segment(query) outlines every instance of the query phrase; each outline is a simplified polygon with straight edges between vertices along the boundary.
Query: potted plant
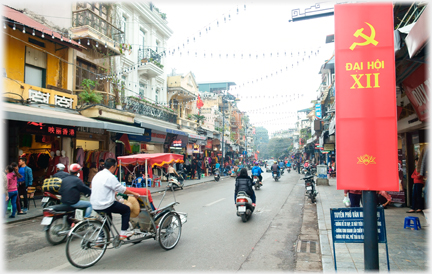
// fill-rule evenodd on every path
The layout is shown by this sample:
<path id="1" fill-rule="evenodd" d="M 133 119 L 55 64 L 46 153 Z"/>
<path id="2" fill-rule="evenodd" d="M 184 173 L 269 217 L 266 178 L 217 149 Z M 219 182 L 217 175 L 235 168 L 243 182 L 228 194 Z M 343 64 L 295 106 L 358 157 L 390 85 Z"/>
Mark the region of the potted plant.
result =
<path id="1" fill-rule="evenodd" d="M 187 119 L 191 120 L 192 118 L 192 114 L 188 114 L 187 117 Z"/>
<path id="2" fill-rule="evenodd" d="M 114 93 L 115 99 L 115 104 L 117 109 L 122 109 L 121 101 L 121 97 L 124 96 L 125 89 L 124 82 L 117 78 L 114 78 L 111 83 L 112 85 L 112 89 Z"/>
<path id="3" fill-rule="evenodd" d="M 94 91 L 94 87 L 96 86 L 96 82 L 90 79 L 84 79 L 81 84 L 83 88 L 83 93 L 82 91 L 79 95 L 80 100 L 85 104 L 100 104 L 103 98 L 104 97 L 100 94 L 99 94 Z"/>

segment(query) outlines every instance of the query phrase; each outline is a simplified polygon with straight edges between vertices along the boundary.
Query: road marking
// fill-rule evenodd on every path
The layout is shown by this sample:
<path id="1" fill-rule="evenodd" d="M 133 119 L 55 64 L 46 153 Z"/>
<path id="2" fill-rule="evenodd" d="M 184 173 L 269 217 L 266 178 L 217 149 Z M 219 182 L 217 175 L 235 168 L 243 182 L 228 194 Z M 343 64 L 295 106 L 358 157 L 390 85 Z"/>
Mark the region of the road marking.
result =
<path id="1" fill-rule="evenodd" d="M 226 198 L 221 198 L 223 199 L 220 199 L 211 203 L 210 203 L 204 206 L 210 206 L 219 202 L 225 199 Z"/>

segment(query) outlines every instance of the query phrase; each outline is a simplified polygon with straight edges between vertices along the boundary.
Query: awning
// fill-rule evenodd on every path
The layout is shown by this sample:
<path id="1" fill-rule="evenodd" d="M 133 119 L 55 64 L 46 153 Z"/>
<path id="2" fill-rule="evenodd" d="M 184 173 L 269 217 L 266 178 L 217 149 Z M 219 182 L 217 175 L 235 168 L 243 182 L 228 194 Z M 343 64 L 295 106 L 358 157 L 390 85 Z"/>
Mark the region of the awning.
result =
<path id="1" fill-rule="evenodd" d="M 24 28 L 21 26 L 26 26 L 29 32 L 33 30 L 41 32 L 36 35 L 40 36 L 43 32 L 45 34 L 43 39 L 46 39 L 54 41 L 59 44 L 63 44 L 79 49 L 85 49 L 87 48 L 74 41 L 69 42 L 69 40 L 66 36 L 61 42 L 62 35 L 54 31 L 50 28 L 32 19 L 28 16 L 19 11 L 3 5 L 3 16 L 9 20 L 5 22 L 9 25 L 13 24 L 14 22 L 18 23 L 15 28 L 22 30 Z M 54 36 L 54 39 L 51 37 Z"/>
<path id="2" fill-rule="evenodd" d="M 33 107 L 7 103 L 3 103 L 4 117 L 5 119 L 21 121 L 54 124 L 70 126 L 74 126 L 95 128 L 106 129 L 107 131 L 114 132 L 140 135 L 144 134 L 144 129 L 137 127 L 114 123 L 101 121 L 90 118 L 77 114 L 37 107 Z"/>
<path id="3" fill-rule="evenodd" d="M 410 58 L 413 58 L 425 45 L 428 40 L 429 36 L 428 23 L 427 25 L 428 15 L 428 5 L 425 9 L 420 17 L 410 31 L 405 40 L 408 50 Z"/>
<path id="4" fill-rule="evenodd" d="M 174 134 L 183 135 L 187 136 L 188 134 L 184 132 L 177 129 L 177 125 L 175 124 L 167 126 L 162 124 L 157 124 L 151 121 L 146 120 L 142 118 L 136 117 L 135 117 L 134 121 L 139 124 L 142 126 L 141 127 L 160 131 Z"/>

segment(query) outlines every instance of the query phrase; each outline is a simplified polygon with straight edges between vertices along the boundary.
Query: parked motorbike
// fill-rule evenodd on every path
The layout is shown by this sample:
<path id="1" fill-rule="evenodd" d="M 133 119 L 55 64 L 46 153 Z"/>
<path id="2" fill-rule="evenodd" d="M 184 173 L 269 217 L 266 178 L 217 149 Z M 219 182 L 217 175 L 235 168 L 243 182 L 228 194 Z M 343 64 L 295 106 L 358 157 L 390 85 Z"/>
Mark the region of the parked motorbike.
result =
<path id="1" fill-rule="evenodd" d="M 173 176 L 168 176 L 168 187 L 172 190 L 176 190 L 178 188 L 183 189 L 184 184 L 184 180 L 181 174 L 179 174 L 179 179 Z"/>
<path id="2" fill-rule="evenodd" d="M 316 197 L 318 193 L 316 190 L 316 187 L 314 179 L 313 181 L 314 176 L 312 175 L 307 175 L 301 180 L 305 180 L 305 183 L 306 193 L 310 199 L 312 203 L 315 203 L 316 201 Z"/>
<path id="3" fill-rule="evenodd" d="M 44 197 L 43 197 L 41 201 L 42 204 L 42 208 L 45 208 L 49 206 L 62 204 L 61 203 L 61 195 L 50 193 L 52 192 L 45 191 L 43 194 Z"/>
<path id="4" fill-rule="evenodd" d="M 76 209 L 70 206 L 63 204 L 49 206 L 43 209 L 43 217 L 41 224 L 45 226 L 44 228 L 47 241 L 52 245 L 56 245 L 62 243 L 66 238 L 73 224 L 77 223 L 83 219 L 85 208 L 80 209 Z"/>
<path id="5" fill-rule="evenodd" d="M 215 169 L 214 174 L 214 179 L 217 183 L 220 179 L 220 177 L 219 170 L 217 169 Z"/>
<path id="6" fill-rule="evenodd" d="M 310 172 L 312 175 L 317 176 L 317 166 L 316 165 L 312 165 L 310 168 Z"/>
<path id="7" fill-rule="evenodd" d="M 241 217 L 241 218 L 243 222 L 247 222 L 248 220 L 251 216 L 255 208 L 252 204 L 252 199 L 243 191 L 239 191 L 237 195 L 236 200 L 237 216 Z"/>
<path id="8" fill-rule="evenodd" d="M 262 185 L 262 182 L 259 181 L 259 177 L 255 175 L 253 177 L 253 181 L 255 190 L 259 190 Z"/>
<path id="9" fill-rule="evenodd" d="M 273 171 L 272 174 L 273 177 L 275 181 L 278 181 L 280 178 L 277 173 L 277 171 Z"/>

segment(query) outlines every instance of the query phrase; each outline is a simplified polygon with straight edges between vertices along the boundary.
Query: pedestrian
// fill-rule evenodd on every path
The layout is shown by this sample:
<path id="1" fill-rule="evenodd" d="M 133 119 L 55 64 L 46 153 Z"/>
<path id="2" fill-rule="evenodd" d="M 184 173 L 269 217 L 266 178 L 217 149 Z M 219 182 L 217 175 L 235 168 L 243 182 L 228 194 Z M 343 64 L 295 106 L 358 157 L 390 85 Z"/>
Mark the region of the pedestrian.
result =
<path id="1" fill-rule="evenodd" d="M 7 195 L 11 201 L 12 210 L 12 214 L 8 217 L 11 218 L 15 218 L 15 217 L 17 210 L 17 202 L 18 192 L 17 179 L 22 177 L 22 176 L 12 165 L 8 165 L 5 171 L 7 172 L 6 179 L 7 177 Z M 7 201 L 6 203 L 6 209 L 7 207 Z"/>
<path id="2" fill-rule="evenodd" d="M 99 169 L 98 170 L 100 171 L 104 169 L 105 168 L 104 165 L 104 160 L 102 159 L 100 159 L 99 164 Z"/>
<path id="3" fill-rule="evenodd" d="M 344 196 L 346 197 L 348 196 L 350 200 L 351 206 L 349 207 L 360 207 L 360 203 L 362 196 L 362 191 L 360 190 L 344 190 Z M 348 195 L 349 193 L 349 197 Z"/>
<path id="4" fill-rule="evenodd" d="M 91 165 L 90 170 L 89 168 L 89 173 L 87 181 L 90 188 L 91 188 L 91 184 L 93 179 L 96 174 L 97 174 L 98 170 L 96 167 L 96 163 L 94 161 Z"/>
<path id="5" fill-rule="evenodd" d="M 8 183 L 7 174 L 6 176 L 7 172 L 6 170 L 3 172 L 2 173 L 4 189 L 5 201 L 6 205 L 5 210 L 5 214 L 7 214 L 7 208 L 9 199 L 8 188 Z"/>
<path id="6" fill-rule="evenodd" d="M 298 174 L 300 174 L 300 172 L 301 160 L 299 159 L 297 159 L 297 164 Z"/>
<path id="7" fill-rule="evenodd" d="M 33 181 L 33 178 L 32 169 L 26 165 L 26 163 L 27 159 L 25 157 L 21 157 L 18 162 L 19 168 L 19 172 L 23 177 L 18 179 L 18 191 L 20 196 L 23 196 L 23 206 L 21 203 L 21 206 L 24 212 L 27 212 L 28 210 L 27 188 L 32 185 Z"/>
<path id="8" fill-rule="evenodd" d="M 422 190 L 424 186 L 424 177 L 417 172 L 418 157 L 415 160 L 415 167 L 414 171 L 411 176 L 411 177 L 414 181 L 413 187 L 412 198 L 412 203 L 411 210 L 407 211 L 407 213 L 421 213 L 423 208 L 422 201 Z"/>
<path id="9" fill-rule="evenodd" d="M 385 210 L 387 207 L 392 201 L 391 195 L 389 194 L 385 191 L 377 191 L 377 199 L 378 205 L 382 205 Z"/>
<path id="10" fill-rule="evenodd" d="M 20 195 L 17 195 L 17 199 L 16 202 L 18 215 L 23 215 L 28 214 L 22 210 L 20 200 Z M 12 162 L 11 165 L 14 169 L 16 174 L 17 174 L 17 179 L 22 178 L 22 176 L 19 172 L 19 167 L 17 163 L 16 162 Z M 17 190 L 18 188 L 18 182 L 17 184 Z"/>
<path id="11" fill-rule="evenodd" d="M 201 178 L 202 168 L 202 164 L 203 164 L 201 160 L 199 158 L 197 161 L 197 172 L 198 180 L 202 179 Z"/>
<path id="12" fill-rule="evenodd" d="M 197 169 L 197 163 L 195 159 L 193 159 L 191 165 L 191 179 L 195 179 L 195 173 Z"/>

